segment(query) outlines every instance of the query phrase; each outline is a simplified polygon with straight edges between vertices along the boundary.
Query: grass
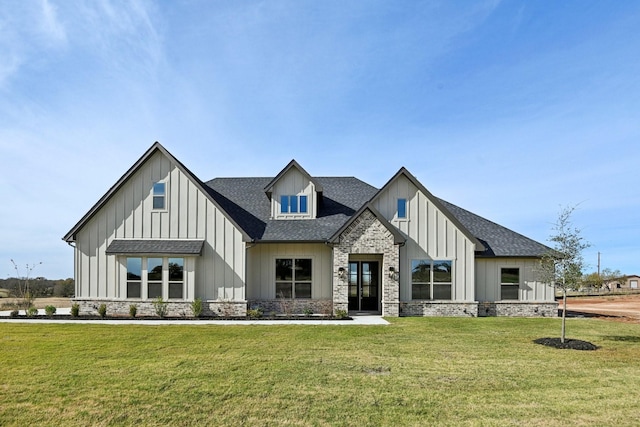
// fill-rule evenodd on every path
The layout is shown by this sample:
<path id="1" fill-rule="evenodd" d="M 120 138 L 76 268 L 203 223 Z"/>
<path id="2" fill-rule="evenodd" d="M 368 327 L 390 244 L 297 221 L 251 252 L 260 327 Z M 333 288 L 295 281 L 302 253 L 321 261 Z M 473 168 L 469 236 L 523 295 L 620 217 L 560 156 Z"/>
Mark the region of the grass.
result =
<path id="1" fill-rule="evenodd" d="M 405 318 L 391 320 L 391 326 L 200 326 L 174 325 L 170 326 L 0 323 L 0 425 L 52 424 L 57 425 L 280 425 L 288 426 L 469 425 L 526 425 L 543 426 L 566 425 L 636 425 L 640 392 L 640 325 L 589 319 L 568 319 L 568 337 L 590 341 L 602 348 L 589 352 L 560 350 L 533 344 L 532 339 L 559 334 L 559 319 L 455 318 Z"/>

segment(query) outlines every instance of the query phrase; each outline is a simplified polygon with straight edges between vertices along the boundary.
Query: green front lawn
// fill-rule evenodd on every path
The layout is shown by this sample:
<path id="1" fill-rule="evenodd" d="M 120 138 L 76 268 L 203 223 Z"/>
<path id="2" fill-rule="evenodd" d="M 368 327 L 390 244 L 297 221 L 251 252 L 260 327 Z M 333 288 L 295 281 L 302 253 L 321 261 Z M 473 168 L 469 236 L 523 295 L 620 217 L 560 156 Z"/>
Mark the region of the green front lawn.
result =
<path id="1" fill-rule="evenodd" d="M 568 319 L 568 337 L 590 341 L 602 348 L 596 351 L 557 350 L 531 343 L 534 338 L 559 335 L 559 319 L 459 318 L 393 319 L 391 326 L 262 326 L 258 325 L 206 326 L 173 325 L 169 326 L 0 323 L 0 425 L 200 425 L 470 425 L 637 425 L 640 399 L 640 325 L 581 319 Z"/>

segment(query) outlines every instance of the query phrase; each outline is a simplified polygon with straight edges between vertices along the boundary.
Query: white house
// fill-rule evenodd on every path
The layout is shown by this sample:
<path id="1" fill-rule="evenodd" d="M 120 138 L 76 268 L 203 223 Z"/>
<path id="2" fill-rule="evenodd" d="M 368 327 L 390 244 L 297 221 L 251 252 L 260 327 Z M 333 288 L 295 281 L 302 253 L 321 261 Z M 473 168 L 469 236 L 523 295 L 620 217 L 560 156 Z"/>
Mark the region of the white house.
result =
<path id="1" fill-rule="evenodd" d="M 354 177 L 314 177 L 294 160 L 273 177 L 217 178 L 203 183 L 159 143 L 155 143 L 63 238 L 74 247 L 76 290 L 75 300 L 84 313 L 94 312 L 98 304 L 107 303 L 109 313 L 128 313 L 129 304 L 136 304 L 140 313 L 152 312 L 152 301 L 158 297 L 168 302 L 170 314 L 190 313 L 190 302 L 197 298 L 203 299 L 207 314 L 244 316 L 248 307 L 262 307 L 265 312 L 304 311 L 329 314 L 336 311 L 380 313 L 385 316 L 556 316 L 557 310 L 553 287 L 536 279 L 536 264 L 550 248 L 434 196 L 408 171 L 402 167 L 380 190 Z"/>

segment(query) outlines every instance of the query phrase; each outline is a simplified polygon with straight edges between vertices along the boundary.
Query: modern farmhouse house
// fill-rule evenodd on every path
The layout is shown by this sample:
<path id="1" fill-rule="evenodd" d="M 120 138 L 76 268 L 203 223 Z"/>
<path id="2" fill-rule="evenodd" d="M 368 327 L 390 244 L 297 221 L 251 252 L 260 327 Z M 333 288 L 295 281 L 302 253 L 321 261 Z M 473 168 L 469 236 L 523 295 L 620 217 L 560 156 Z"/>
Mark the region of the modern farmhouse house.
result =
<path id="1" fill-rule="evenodd" d="M 314 177 L 294 160 L 273 177 L 217 178 L 204 183 L 159 143 L 155 143 L 63 238 L 74 247 L 76 298 L 82 313 L 94 312 L 99 304 L 105 303 L 110 313 L 128 314 L 129 304 L 137 304 L 139 313 L 152 313 L 152 301 L 159 297 L 168 302 L 170 315 L 190 314 L 190 302 L 199 297 L 205 304 L 205 314 L 245 316 L 247 308 L 261 307 L 265 312 L 308 312 L 329 314 L 341 309 L 354 313 L 380 313 L 385 316 L 556 316 L 557 307 L 552 286 L 536 280 L 536 265 L 548 247 L 433 196 L 409 171 L 402 167 L 380 190 L 354 177 Z"/>

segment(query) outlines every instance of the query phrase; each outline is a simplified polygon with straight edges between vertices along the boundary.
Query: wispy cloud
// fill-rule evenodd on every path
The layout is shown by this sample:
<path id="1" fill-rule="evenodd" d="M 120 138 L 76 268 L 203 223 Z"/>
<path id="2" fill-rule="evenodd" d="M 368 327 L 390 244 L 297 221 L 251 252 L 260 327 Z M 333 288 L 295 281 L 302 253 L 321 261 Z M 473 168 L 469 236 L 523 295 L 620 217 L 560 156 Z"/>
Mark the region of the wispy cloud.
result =
<path id="1" fill-rule="evenodd" d="M 40 24 L 39 29 L 47 39 L 56 44 L 66 43 L 67 39 L 67 35 L 66 30 L 62 23 L 58 20 L 57 8 L 55 5 L 51 4 L 49 0 L 41 0 L 41 5 Z"/>
<path id="2" fill-rule="evenodd" d="M 37 3 L 31 2 L 5 2 L 0 5 L 0 88 L 6 88 L 9 82 L 32 64 L 36 63 L 42 66 L 43 62 L 53 60 L 55 54 L 64 54 L 65 47 L 80 48 L 86 55 L 96 57 L 110 67 L 115 67 L 118 72 L 135 70 L 149 77 L 163 60 L 162 41 L 154 22 L 154 6 L 145 0 L 125 1 L 98 0 L 79 3 L 49 0 L 41 0 Z M 69 49 L 74 54 L 78 54 L 73 49 Z"/>
<path id="3" fill-rule="evenodd" d="M 43 53 L 49 50 L 57 50 L 65 46 L 67 41 L 66 29 L 58 18 L 57 7 L 47 0 L 42 0 L 38 3 L 32 2 L 3 2 L 0 6 L 0 88 L 4 88 L 23 68 L 33 61 L 42 59 Z"/>
<path id="4" fill-rule="evenodd" d="M 163 51 L 161 34 L 156 28 L 158 18 L 153 4 L 144 0 L 124 1 L 100 0 L 86 2 L 68 12 L 73 16 L 76 27 L 74 31 L 75 42 L 97 56 L 106 66 L 124 74 L 142 75 L 147 78 L 152 77 L 158 67 L 163 61 Z"/>

